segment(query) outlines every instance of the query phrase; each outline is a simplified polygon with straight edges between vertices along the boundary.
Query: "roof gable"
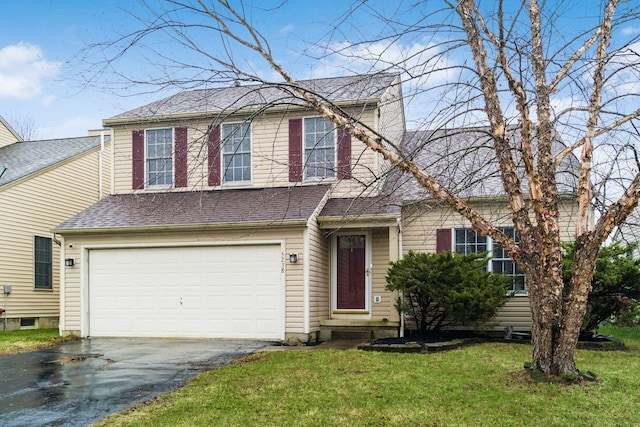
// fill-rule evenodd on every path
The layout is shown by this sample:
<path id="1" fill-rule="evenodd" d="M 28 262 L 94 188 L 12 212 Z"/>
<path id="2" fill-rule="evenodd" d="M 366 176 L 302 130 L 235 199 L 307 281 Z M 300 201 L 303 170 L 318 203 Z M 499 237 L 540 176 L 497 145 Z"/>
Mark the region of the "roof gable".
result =
<path id="1" fill-rule="evenodd" d="M 0 147 L 1 147 L 23 140 L 20 136 L 4 118 L 0 115 Z"/>
<path id="2" fill-rule="evenodd" d="M 287 94 L 276 87 L 282 83 L 239 86 L 184 91 L 163 99 L 117 115 L 103 121 L 104 125 L 111 125 L 131 119 L 191 114 L 213 114 L 221 112 L 233 112 L 242 110 L 253 111 L 262 109 L 266 106 L 291 105 L 305 106 L 304 102 Z M 387 73 L 372 74 L 299 81 L 300 85 L 336 103 L 356 103 L 371 102 L 380 100 L 386 90 L 398 81 L 398 75 Z"/>

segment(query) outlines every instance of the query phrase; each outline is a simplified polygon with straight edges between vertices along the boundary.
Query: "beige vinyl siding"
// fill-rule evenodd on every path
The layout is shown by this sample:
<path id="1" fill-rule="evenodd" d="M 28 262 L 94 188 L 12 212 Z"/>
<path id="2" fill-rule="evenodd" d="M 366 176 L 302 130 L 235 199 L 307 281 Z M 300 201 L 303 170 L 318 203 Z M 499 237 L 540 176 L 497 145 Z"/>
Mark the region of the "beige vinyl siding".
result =
<path id="1" fill-rule="evenodd" d="M 34 236 L 51 237 L 51 229 L 60 223 L 98 201 L 98 150 L 94 150 L 89 153 L 47 171 L 6 186 L 0 190 L 0 284 L 12 284 L 12 291 L 7 300 L 8 318 L 37 317 L 57 317 L 59 309 L 60 250 L 57 244 L 53 241 L 53 290 L 34 290 Z"/>
<path id="2" fill-rule="evenodd" d="M 389 264 L 389 230 L 386 228 L 377 228 L 372 230 L 372 269 L 371 298 L 370 305 L 372 308 L 372 320 L 381 321 L 385 319 L 393 321 L 398 321 L 398 313 L 394 306 L 394 294 L 390 293 L 385 290 L 386 282 L 386 275 Z M 381 303 L 374 303 L 373 298 L 377 295 L 382 297 Z"/>
<path id="3" fill-rule="evenodd" d="M 317 222 L 314 220 L 309 222 L 308 233 L 308 253 L 304 255 L 308 258 L 302 262 L 309 262 L 309 303 L 310 333 L 319 330 L 320 322 L 330 317 L 331 301 L 330 288 L 331 290 L 331 278 L 330 274 L 331 270 L 329 255 L 330 255 L 330 238 L 325 237 L 323 231 L 319 229 Z"/>
<path id="4" fill-rule="evenodd" d="M 82 276 L 86 268 L 83 248 L 101 245 L 111 245 L 115 247 L 178 245 L 217 245 L 284 241 L 282 266 L 285 272 L 285 333 L 304 334 L 304 274 L 303 261 L 291 265 L 285 255 L 292 252 L 303 253 L 303 228 L 283 229 L 264 231 L 248 230 L 244 231 L 206 230 L 195 232 L 166 231 L 161 233 L 127 233 L 103 235 L 84 235 L 80 236 L 70 235 L 65 236 L 65 256 L 78 259 L 78 263 L 72 268 L 67 268 L 66 273 L 65 294 L 62 303 L 64 307 L 64 317 L 61 321 L 62 332 L 79 334 L 81 330 L 82 286 Z"/>
<path id="5" fill-rule="evenodd" d="M 288 186 L 301 184 L 289 182 L 288 155 L 288 120 L 293 118 L 316 117 L 317 113 L 310 111 L 298 111 L 287 114 L 275 113 L 258 115 L 252 119 L 251 139 L 252 151 L 252 180 L 250 184 L 223 183 L 221 188 L 239 188 L 248 187 L 259 188 Z M 188 169 L 188 184 L 186 188 L 178 189 L 172 188 L 152 191 L 187 191 L 212 189 L 221 187 L 209 187 L 207 182 L 208 172 L 208 156 L 206 130 L 211 122 L 199 120 L 187 123 L 178 121 L 159 124 L 137 126 L 131 125 L 114 128 L 114 167 L 115 194 L 135 192 L 132 188 L 132 130 L 173 127 L 187 127 L 187 138 L 189 142 Z M 372 171 L 376 162 L 374 153 L 357 140 L 352 140 L 352 174 L 354 179 L 344 180 L 305 180 L 302 184 L 335 183 L 333 197 L 343 197 L 361 193 L 367 188 L 360 183 L 375 183 L 376 176 Z M 363 123 L 369 126 L 374 126 L 377 109 L 372 108 L 364 110 L 355 110 L 351 112 L 359 115 Z M 247 117 L 230 117 L 222 123 L 237 123 Z"/>
<path id="6" fill-rule="evenodd" d="M 8 125 L 1 116 L 0 118 L 0 148 L 11 144 L 19 141 L 19 138 L 7 127 Z"/>
<path id="7" fill-rule="evenodd" d="M 455 228 L 470 227 L 469 222 L 458 214 L 454 213 L 446 207 L 433 207 L 425 206 L 421 208 L 407 207 L 403 208 L 403 250 L 405 254 L 410 250 L 416 251 L 435 252 L 436 248 L 436 230 L 442 228 Z M 498 327 L 513 326 L 515 330 L 530 330 L 531 320 L 528 296 L 514 296 L 506 304 L 497 315 L 495 320 L 499 323 Z M 471 205 L 485 217 L 489 219 L 497 226 L 508 226 L 512 225 L 510 212 L 506 207 L 506 202 L 493 202 L 485 201 Z M 560 231 L 562 241 L 569 241 L 573 239 L 575 229 L 574 214 L 575 204 L 572 199 L 562 200 L 560 205 L 561 211 Z"/>
<path id="8" fill-rule="evenodd" d="M 389 87 L 385 92 L 381 99 L 379 111 L 379 131 L 385 138 L 399 147 L 405 132 L 405 124 L 404 109 L 402 97 L 401 88 L 398 77 L 395 85 Z M 384 160 L 380 154 L 380 170 L 376 171 L 379 173 L 388 170 L 390 166 L 389 162 Z M 386 144 L 389 149 L 393 150 L 393 148 Z"/>

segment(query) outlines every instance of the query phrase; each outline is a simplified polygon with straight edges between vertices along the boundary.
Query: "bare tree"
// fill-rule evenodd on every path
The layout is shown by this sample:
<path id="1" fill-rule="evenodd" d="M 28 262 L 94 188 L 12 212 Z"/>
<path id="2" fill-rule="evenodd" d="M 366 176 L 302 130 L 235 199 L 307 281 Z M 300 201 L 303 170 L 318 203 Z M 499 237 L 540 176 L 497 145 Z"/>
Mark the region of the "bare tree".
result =
<path id="1" fill-rule="evenodd" d="M 12 127 L 21 138 L 25 141 L 29 141 L 36 140 L 40 138 L 40 134 L 38 130 L 37 126 L 33 118 L 29 115 L 13 115 L 9 117 L 9 119 Z"/>
<path id="2" fill-rule="evenodd" d="M 407 104 L 419 98 L 430 100 L 423 105 L 424 118 L 415 122 L 430 129 L 484 124 L 491 140 L 515 229 L 520 237 L 518 245 L 451 188 L 445 186 L 399 149 L 399 141 L 390 141 L 366 127 L 352 115 L 300 84 L 277 58 L 253 18 L 257 8 L 224 0 L 167 1 L 165 9 L 150 8 L 142 29 L 100 47 L 103 52 L 116 48 L 117 56 L 107 56 L 109 67 L 116 67 L 116 59 L 133 47 L 150 48 L 144 41 L 162 37 L 200 56 L 200 62 L 186 62 L 158 50 L 154 61 L 163 65 L 161 74 L 152 79 L 127 79 L 160 87 L 188 87 L 242 81 L 268 83 L 299 100 L 339 126 L 401 170 L 409 173 L 430 195 L 470 221 L 476 231 L 495 240 L 524 270 L 531 300 L 533 364 L 543 372 L 558 375 L 577 372 L 574 355 L 599 247 L 636 207 L 640 196 L 640 177 L 637 150 L 640 135 L 636 128 L 638 117 L 638 76 L 640 69 L 637 14 L 632 2 L 619 5 L 617 0 L 606 0 L 596 18 L 583 17 L 584 26 L 571 21 L 577 8 L 534 0 L 480 4 L 473 0 L 444 0 L 436 10 L 433 2 L 404 5 L 383 12 L 366 2 L 355 2 L 334 23 L 326 38 L 316 41 L 307 53 L 313 55 L 322 46 L 318 61 L 346 58 L 352 72 L 358 63 L 377 71 L 400 71 L 403 76 Z M 573 281 L 563 285 L 559 221 L 557 170 L 562 161 L 575 153 L 579 160 Z M 382 31 L 373 35 L 369 27 L 346 27 L 362 14 L 381 23 Z M 251 67 L 260 61 L 277 74 L 278 81 L 269 81 Z M 553 146 L 559 134 L 569 145 L 559 152 Z M 596 220 L 591 215 L 593 205 L 600 211 Z M 334 42 L 349 33 L 348 43 Z M 400 52 L 400 56 L 387 55 L 392 51 Z"/>

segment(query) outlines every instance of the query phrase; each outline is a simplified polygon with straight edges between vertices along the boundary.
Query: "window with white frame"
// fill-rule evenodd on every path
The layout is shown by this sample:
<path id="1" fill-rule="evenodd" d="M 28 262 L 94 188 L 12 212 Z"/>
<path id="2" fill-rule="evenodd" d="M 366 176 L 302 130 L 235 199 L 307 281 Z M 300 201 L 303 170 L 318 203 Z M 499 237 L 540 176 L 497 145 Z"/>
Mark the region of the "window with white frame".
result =
<path id="1" fill-rule="evenodd" d="M 224 172 L 224 182 L 251 182 L 251 132 L 250 123 L 246 123 L 223 124 L 221 129 L 222 135 L 222 157 Z"/>
<path id="2" fill-rule="evenodd" d="M 35 289 L 52 289 L 52 239 L 46 237 L 34 236 L 34 285 Z"/>
<path id="3" fill-rule="evenodd" d="M 526 294 L 525 279 L 524 273 L 518 268 L 517 263 L 508 256 L 507 252 L 491 239 L 485 236 L 481 236 L 472 229 L 468 228 L 455 229 L 455 236 L 454 249 L 456 253 L 467 254 L 479 252 L 489 251 L 491 256 L 488 265 L 488 271 L 500 274 L 511 276 L 512 280 L 511 286 L 509 292 L 517 294 Z M 498 227 L 501 231 L 519 243 L 517 232 L 511 227 Z"/>
<path id="4" fill-rule="evenodd" d="M 304 176 L 308 179 L 315 179 L 334 178 L 336 175 L 335 167 L 336 161 L 336 128 L 334 124 L 321 117 L 304 118 Z"/>
<path id="5" fill-rule="evenodd" d="M 171 186 L 173 182 L 173 128 L 167 128 L 165 129 L 150 129 L 145 131 L 146 155 L 146 182 L 149 187 L 162 187 Z"/>

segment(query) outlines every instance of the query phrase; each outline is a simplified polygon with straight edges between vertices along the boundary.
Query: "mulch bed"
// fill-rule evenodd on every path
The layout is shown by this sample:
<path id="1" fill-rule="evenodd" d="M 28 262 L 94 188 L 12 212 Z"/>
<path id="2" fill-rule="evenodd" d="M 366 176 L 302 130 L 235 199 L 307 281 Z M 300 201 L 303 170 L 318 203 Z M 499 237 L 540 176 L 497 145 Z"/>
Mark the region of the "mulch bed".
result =
<path id="1" fill-rule="evenodd" d="M 409 335 L 404 337 L 376 339 L 370 343 L 360 346 L 359 349 L 367 351 L 373 351 L 407 353 L 425 353 L 448 350 L 467 345 L 486 342 L 530 343 L 529 333 L 513 333 L 508 340 L 503 336 L 490 335 L 471 331 L 440 331 L 423 335 Z M 608 336 L 598 335 L 581 340 L 578 344 L 578 348 L 593 350 L 622 350 L 626 348 L 622 341 Z"/>

